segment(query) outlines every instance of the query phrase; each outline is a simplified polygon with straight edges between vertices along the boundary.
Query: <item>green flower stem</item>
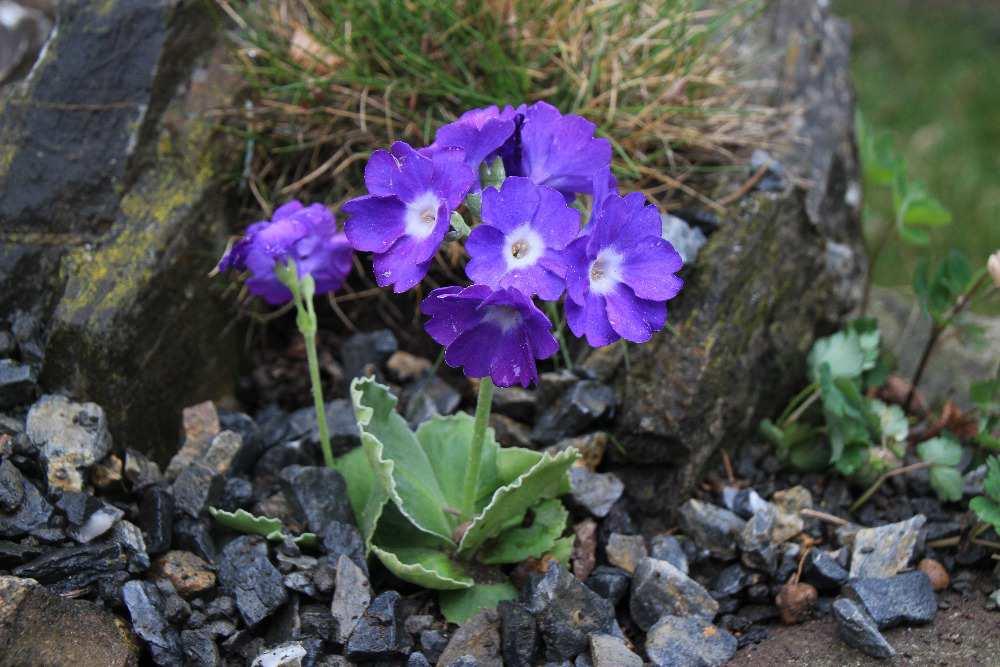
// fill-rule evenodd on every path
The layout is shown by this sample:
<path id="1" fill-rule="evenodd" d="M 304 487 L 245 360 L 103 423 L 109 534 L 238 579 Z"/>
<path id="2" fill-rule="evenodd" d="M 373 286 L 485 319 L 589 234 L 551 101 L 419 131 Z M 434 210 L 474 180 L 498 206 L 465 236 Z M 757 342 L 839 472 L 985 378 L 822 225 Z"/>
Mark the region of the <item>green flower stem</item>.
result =
<path id="1" fill-rule="evenodd" d="M 294 261 L 290 261 L 286 267 L 278 267 L 275 271 L 279 279 L 292 293 L 297 314 L 296 319 L 297 326 L 304 339 L 315 411 L 324 463 L 328 467 L 333 468 L 335 463 L 331 445 L 320 376 L 316 342 L 318 323 L 314 308 L 315 282 L 310 274 L 299 279 Z"/>
<path id="2" fill-rule="evenodd" d="M 806 409 L 819 398 L 820 394 L 819 384 L 815 382 L 809 385 L 793 398 L 786 407 L 784 411 L 777 421 L 778 427 L 783 428 L 797 420 Z"/>
<path id="3" fill-rule="evenodd" d="M 494 384 L 488 375 L 480 380 L 478 398 L 472 440 L 463 488 L 463 507 L 466 517 L 470 519 L 475 515 L 475 509 L 476 493 L 481 465 L 483 445 L 488 424 L 494 390 Z"/>
<path id="4" fill-rule="evenodd" d="M 567 369 L 572 370 L 573 365 L 564 334 L 565 322 L 560 318 L 556 302 L 545 302 L 545 306 L 549 316 L 555 326 L 555 335 L 559 343 L 560 351 L 565 365 Z"/>

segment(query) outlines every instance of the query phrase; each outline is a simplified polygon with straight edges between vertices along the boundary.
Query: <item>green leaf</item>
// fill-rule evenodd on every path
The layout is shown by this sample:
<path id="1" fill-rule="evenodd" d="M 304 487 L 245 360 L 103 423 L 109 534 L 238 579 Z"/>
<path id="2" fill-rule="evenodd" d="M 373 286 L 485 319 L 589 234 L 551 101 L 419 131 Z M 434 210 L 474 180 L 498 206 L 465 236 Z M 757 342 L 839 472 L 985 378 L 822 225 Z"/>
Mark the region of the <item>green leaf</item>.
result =
<path id="1" fill-rule="evenodd" d="M 943 465 L 935 465 L 930 468 L 929 475 L 929 480 L 932 487 L 935 491 L 940 499 L 944 501 L 961 501 L 963 493 L 963 479 L 961 474 L 956 468 Z"/>
<path id="2" fill-rule="evenodd" d="M 565 566 L 569 565 L 575 540 L 575 536 L 571 535 L 558 539 L 555 543 L 549 553 L 553 558 Z"/>
<path id="3" fill-rule="evenodd" d="M 481 551 L 479 559 L 483 563 L 492 565 L 497 564 L 518 563 L 532 557 L 536 558 L 540 557 L 552 549 L 556 541 L 565 532 L 568 513 L 559 499 L 549 499 L 532 508 L 532 523 L 529 527 L 516 526 L 503 531 L 491 544 L 487 544 Z"/>
<path id="4" fill-rule="evenodd" d="M 448 512 L 454 517 L 462 506 L 465 475 L 474 427 L 474 418 L 467 413 L 462 412 L 449 416 L 437 416 L 421 424 L 415 434 L 430 463 L 439 486 L 447 502 Z M 500 484 L 497 479 L 497 459 L 500 449 L 495 439 L 493 430 L 488 428 L 484 442 L 476 497 L 477 509 L 485 506 L 493 492 Z"/>
<path id="5" fill-rule="evenodd" d="M 507 528 L 512 519 L 523 515 L 526 510 L 541 500 L 562 495 L 568 487 L 568 471 L 580 453 L 573 447 L 556 454 L 544 453 L 539 461 L 527 471 L 511 483 L 497 490 L 493 495 L 488 505 L 474 519 L 459 544 L 459 554 L 472 552 Z"/>
<path id="6" fill-rule="evenodd" d="M 875 367 L 879 357 L 880 333 L 876 320 L 869 318 L 863 318 L 854 321 L 845 329 L 830 336 L 818 339 L 813 345 L 808 358 L 810 374 L 813 381 L 819 381 L 819 369 L 824 363 L 829 365 L 833 377 L 838 378 L 842 377 L 857 378 L 864 372 Z"/>
<path id="7" fill-rule="evenodd" d="M 962 447 L 956 440 L 947 436 L 939 436 L 920 443 L 917 447 L 918 456 L 926 462 L 942 466 L 955 466 L 961 461 L 962 453 Z"/>
<path id="8" fill-rule="evenodd" d="M 878 399 L 868 399 L 869 408 L 877 417 L 879 424 L 879 431 L 883 445 L 895 451 L 907 439 L 909 431 L 909 423 L 904 411 L 898 405 L 888 405 Z"/>
<path id="9" fill-rule="evenodd" d="M 948 225 L 952 222 L 952 215 L 941 203 L 927 192 L 921 183 L 909 182 L 907 196 L 901 218 L 904 226 L 937 227 Z"/>
<path id="10" fill-rule="evenodd" d="M 860 112 L 856 113 L 855 124 L 857 140 L 865 182 L 870 186 L 887 187 L 892 184 L 895 174 L 899 168 L 899 160 L 893 149 L 891 137 L 887 134 L 874 132 L 866 122 Z"/>
<path id="11" fill-rule="evenodd" d="M 515 599 L 518 594 L 517 589 L 507 582 L 486 584 L 477 584 L 470 588 L 452 591 L 442 591 L 439 595 L 439 605 L 443 614 L 448 622 L 461 625 L 484 609 L 495 609 L 501 601 Z"/>
<path id="12" fill-rule="evenodd" d="M 977 496 L 970 501 L 970 507 L 976 514 L 980 520 L 991 525 L 996 531 L 1000 532 L 1000 502 L 995 501 L 983 496 Z"/>
<path id="13" fill-rule="evenodd" d="M 360 446 L 335 460 L 335 469 L 339 471 L 347 483 L 348 496 L 361 534 L 364 540 L 366 549 L 369 547 L 384 506 L 388 499 L 388 493 L 383 485 L 379 483 L 369 462 L 364 446 Z"/>
<path id="14" fill-rule="evenodd" d="M 792 447 L 789 452 L 788 463 L 797 470 L 805 472 L 820 472 L 826 469 L 829 465 L 831 457 L 829 448 L 817 440 L 812 440 Z"/>
<path id="15" fill-rule="evenodd" d="M 395 551 L 385 550 L 373 543 L 371 549 L 387 569 L 401 579 L 429 589 L 446 590 L 469 588 L 475 584 L 472 578 L 461 564 L 449 558 L 446 552 L 436 549 L 416 547 L 402 548 Z"/>
<path id="16" fill-rule="evenodd" d="M 869 448 L 866 444 L 848 443 L 845 447 L 841 455 L 834 463 L 836 469 L 845 476 L 851 476 L 863 469 L 869 460 Z"/>
<path id="17" fill-rule="evenodd" d="M 284 527 L 281 521 L 277 519 L 263 516 L 256 516 L 242 509 L 238 509 L 234 513 L 210 507 L 208 512 L 219 524 L 243 533 L 260 535 L 272 541 L 281 541 L 285 539 L 286 535 Z M 316 546 L 318 541 L 316 535 L 312 533 L 303 533 L 297 536 L 292 536 L 293 542 L 309 547 Z"/>
<path id="18" fill-rule="evenodd" d="M 539 451 L 515 447 L 502 447 L 497 454 L 497 478 L 499 484 L 506 485 L 511 483 L 540 461 L 543 456 Z"/>
<path id="19" fill-rule="evenodd" d="M 972 402 L 982 413 L 987 414 L 995 412 L 1000 412 L 1000 378 L 972 383 L 970 387 L 970 398 Z"/>
<path id="20" fill-rule="evenodd" d="M 992 455 L 987 461 L 987 474 L 984 483 L 984 493 L 989 497 L 1000 502 L 1000 458 Z"/>
<path id="21" fill-rule="evenodd" d="M 833 378 L 828 364 L 824 363 L 820 368 L 820 383 L 821 397 L 830 445 L 830 462 L 836 465 L 841 472 L 848 474 L 857 469 L 859 458 L 862 465 L 867 457 L 862 457 L 856 452 L 851 454 L 850 460 L 838 465 L 839 460 L 843 457 L 848 446 L 869 447 L 871 443 L 869 432 L 877 428 L 877 420 L 868 408 L 866 400 L 853 380 L 846 378 Z"/>

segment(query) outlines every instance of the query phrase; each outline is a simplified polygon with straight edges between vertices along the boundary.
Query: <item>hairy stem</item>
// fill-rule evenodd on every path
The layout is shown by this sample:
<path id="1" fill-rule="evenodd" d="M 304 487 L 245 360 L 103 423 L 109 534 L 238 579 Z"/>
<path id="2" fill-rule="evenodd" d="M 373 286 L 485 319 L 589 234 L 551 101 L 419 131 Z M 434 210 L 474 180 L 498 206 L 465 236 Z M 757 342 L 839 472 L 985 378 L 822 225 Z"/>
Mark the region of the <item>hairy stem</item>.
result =
<path id="1" fill-rule="evenodd" d="M 483 444 L 489 419 L 494 389 L 494 384 L 488 375 L 480 380 L 473 434 L 463 487 L 463 506 L 466 515 L 470 520 L 475 513 L 476 492 L 482 460 Z"/>

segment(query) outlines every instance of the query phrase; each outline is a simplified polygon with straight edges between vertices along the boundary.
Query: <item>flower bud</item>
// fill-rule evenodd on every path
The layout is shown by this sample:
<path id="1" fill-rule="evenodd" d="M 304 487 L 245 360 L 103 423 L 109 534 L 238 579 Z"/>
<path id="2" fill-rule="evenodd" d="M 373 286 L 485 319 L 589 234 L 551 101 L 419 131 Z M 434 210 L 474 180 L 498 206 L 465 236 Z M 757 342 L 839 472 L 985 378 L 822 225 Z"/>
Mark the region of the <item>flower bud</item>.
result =
<path id="1" fill-rule="evenodd" d="M 1000 250 L 998 250 L 989 257 L 987 261 L 987 269 L 995 285 L 1000 289 Z"/>

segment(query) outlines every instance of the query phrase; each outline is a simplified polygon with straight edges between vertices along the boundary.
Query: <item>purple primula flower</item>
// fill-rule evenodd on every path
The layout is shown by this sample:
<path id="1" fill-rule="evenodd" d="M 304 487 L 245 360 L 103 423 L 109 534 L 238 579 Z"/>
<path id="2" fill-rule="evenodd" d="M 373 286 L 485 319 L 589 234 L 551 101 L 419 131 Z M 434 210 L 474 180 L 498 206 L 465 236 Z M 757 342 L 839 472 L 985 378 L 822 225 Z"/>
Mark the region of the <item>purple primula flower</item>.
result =
<path id="1" fill-rule="evenodd" d="M 641 192 L 625 196 L 609 193 L 595 211 L 583 235 L 568 246 L 565 253 L 568 266 L 566 312 L 568 326 L 577 337 L 585 336 L 589 344 L 595 347 L 606 345 L 622 338 L 639 343 L 649 340 L 653 333 L 665 325 L 667 313 L 665 302 L 678 294 L 684 282 L 674 274 L 682 267 L 682 260 L 671 244 L 661 237 L 662 225 L 659 213 L 653 205 L 647 205 Z"/>
<path id="2" fill-rule="evenodd" d="M 273 305 L 284 304 L 292 299 L 291 291 L 276 277 L 275 268 L 291 260 L 295 261 L 299 277 L 310 275 L 314 278 L 316 295 L 333 291 L 340 287 L 352 266 L 352 249 L 345 235 L 337 232 L 334 216 L 325 206 L 316 203 L 306 207 L 294 200 L 278 208 L 270 221 L 261 221 L 250 226 L 243 237 L 234 243 L 218 263 L 218 271 L 249 271 L 250 275 L 245 283 L 249 291 Z"/>
<path id="3" fill-rule="evenodd" d="M 504 150 L 504 162 L 507 175 L 525 176 L 538 184 L 555 188 L 571 199 L 576 193 L 593 194 L 593 177 L 610 166 L 612 150 L 610 142 L 606 139 L 593 137 L 596 127 L 593 123 L 578 115 L 563 115 L 552 105 L 541 101 L 529 106 L 523 105 L 517 109 L 523 120 L 512 147 Z"/>
<path id="4" fill-rule="evenodd" d="M 380 150 L 374 152 L 365 168 L 365 183 L 370 194 L 347 202 L 342 209 L 350 216 L 345 226 L 347 236 L 355 250 L 374 252 L 373 262 L 376 280 L 381 287 L 392 285 L 397 293 L 411 289 L 426 275 L 433 257 L 449 229 L 451 212 L 459 206 L 476 180 L 473 170 L 464 163 L 465 152 L 459 148 L 446 148 L 436 152 L 430 157 L 420 154 L 404 142 L 395 142 L 390 151 Z"/>
<path id="5" fill-rule="evenodd" d="M 482 224 L 473 229 L 465 245 L 470 257 L 465 271 L 473 282 L 485 284 L 493 288 L 515 288 L 529 296 L 537 294 L 544 300 L 556 301 L 565 289 L 565 265 L 561 251 L 575 238 L 580 229 L 579 212 L 567 205 L 563 196 L 556 190 L 535 184 L 523 177 L 510 177 L 505 180 L 500 189 L 487 188 L 482 195 Z"/>
<path id="6" fill-rule="evenodd" d="M 497 386 L 508 387 L 517 384 L 527 387 L 538 380 L 536 360 L 551 357 L 558 349 L 558 343 L 551 333 L 551 322 L 522 291 L 511 289 L 491 290 L 487 285 L 475 285 L 465 288 L 455 286 L 436 289 L 421 303 L 421 311 L 430 317 L 424 327 L 434 340 L 446 348 L 445 361 L 452 367 L 462 366 L 467 377 L 478 378 L 489 376 Z"/>
<path id="7" fill-rule="evenodd" d="M 508 105 L 502 110 L 495 106 L 469 110 L 463 114 L 455 121 L 439 128 L 436 133 L 434 143 L 420 151 L 429 157 L 449 147 L 462 148 L 465 152 L 465 163 L 476 171 L 482 163 L 498 152 L 513 134 L 515 129 L 516 110 Z"/>

